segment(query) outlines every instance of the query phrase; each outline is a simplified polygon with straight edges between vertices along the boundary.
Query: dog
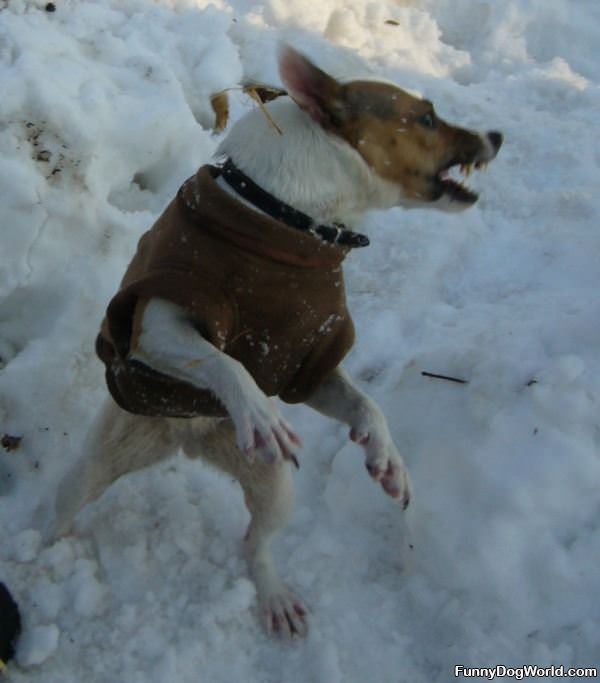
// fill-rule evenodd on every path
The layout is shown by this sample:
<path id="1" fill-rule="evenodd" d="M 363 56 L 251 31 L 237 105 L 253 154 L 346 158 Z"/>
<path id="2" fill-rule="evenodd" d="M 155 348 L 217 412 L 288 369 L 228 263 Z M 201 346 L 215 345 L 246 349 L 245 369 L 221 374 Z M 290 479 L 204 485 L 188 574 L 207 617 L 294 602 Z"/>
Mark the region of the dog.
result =
<path id="1" fill-rule="evenodd" d="M 268 117 L 258 108 L 244 116 L 232 127 L 218 148 L 217 157 L 228 160 L 222 166 L 205 166 L 187 181 L 156 224 L 142 238 L 118 292 L 110 302 L 96 346 L 105 366 L 109 396 L 87 439 L 83 455 L 58 487 L 54 536 L 67 534 L 78 511 L 122 475 L 155 464 L 180 449 L 191 458 L 199 457 L 235 477 L 242 487 L 251 519 L 244 541 L 245 554 L 267 630 L 286 637 L 307 633 L 307 609 L 298 596 L 282 582 L 274 566 L 269 548 L 273 535 L 285 525 L 293 505 L 292 466 L 298 462 L 302 439 L 282 416 L 272 396 L 305 404 L 349 427 L 349 438 L 363 447 L 368 475 L 405 508 L 410 500 L 410 479 L 379 407 L 355 385 L 340 363 L 353 343 L 354 333 L 344 294 L 342 260 L 349 250 L 368 245 L 367 238 L 345 226 L 357 224 L 368 209 L 396 207 L 464 210 L 477 202 L 478 195 L 449 175 L 452 167 L 482 167 L 495 157 L 504 139 L 498 131 L 479 133 L 453 126 L 438 117 L 431 103 L 386 82 L 363 80 L 340 82 L 287 44 L 278 53 L 279 73 L 289 95 L 267 103 Z"/>

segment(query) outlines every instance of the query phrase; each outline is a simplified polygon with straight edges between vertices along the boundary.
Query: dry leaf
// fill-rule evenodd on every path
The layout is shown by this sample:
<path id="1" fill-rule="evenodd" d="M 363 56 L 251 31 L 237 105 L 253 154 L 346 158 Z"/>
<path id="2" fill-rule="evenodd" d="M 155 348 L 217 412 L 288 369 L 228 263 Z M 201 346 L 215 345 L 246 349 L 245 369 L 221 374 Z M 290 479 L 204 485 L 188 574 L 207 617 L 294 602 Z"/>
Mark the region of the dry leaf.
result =
<path id="1" fill-rule="evenodd" d="M 210 100 L 212 108 L 215 113 L 215 123 L 213 127 L 213 132 L 222 132 L 227 126 L 229 115 L 229 103 L 228 96 L 226 91 L 221 91 L 211 96 L 211 100 Z"/>

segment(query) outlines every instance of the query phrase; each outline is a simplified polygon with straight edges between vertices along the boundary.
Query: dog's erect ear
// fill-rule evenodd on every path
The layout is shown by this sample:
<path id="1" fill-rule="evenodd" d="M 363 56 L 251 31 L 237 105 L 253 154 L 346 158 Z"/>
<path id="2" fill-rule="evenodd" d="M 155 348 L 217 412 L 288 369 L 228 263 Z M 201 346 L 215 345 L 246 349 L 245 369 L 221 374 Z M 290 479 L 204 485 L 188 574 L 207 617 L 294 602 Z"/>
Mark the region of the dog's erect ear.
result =
<path id="1" fill-rule="evenodd" d="M 317 67 L 300 53 L 287 44 L 281 44 L 278 51 L 280 76 L 291 98 L 315 120 L 325 127 L 335 127 L 340 125 L 344 118 L 344 107 L 342 97 L 342 87 L 339 82 Z"/>

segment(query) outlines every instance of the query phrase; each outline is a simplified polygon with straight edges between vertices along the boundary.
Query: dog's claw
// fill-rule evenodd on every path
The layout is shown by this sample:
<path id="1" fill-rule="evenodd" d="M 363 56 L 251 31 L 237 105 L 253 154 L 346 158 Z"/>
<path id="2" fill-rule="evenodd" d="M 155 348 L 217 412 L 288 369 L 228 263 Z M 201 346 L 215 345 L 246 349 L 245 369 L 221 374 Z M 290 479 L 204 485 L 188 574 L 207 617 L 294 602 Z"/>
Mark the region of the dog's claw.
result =
<path id="1" fill-rule="evenodd" d="M 374 430 L 370 428 L 353 426 L 350 431 L 350 439 L 364 447 L 366 454 L 365 466 L 371 478 L 382 486 L 385 493 L 401 503 L 404 510 L 408 506 L 410 499 L 410 481 L 402 459 L 395 447 L 387 430 Z"/>
<path id="2" fill-rule="evenodd" d="M 410 486 L 406 488 L 402 503 L 403 510 L 406 510 L 409 505 L 411 496 L 410 490 Z"/>
<path id="3" fill-rule="evenodd" d="M 257 394 L 252 401 L 247 401 L 244 405 L 244 411 L 232 416 L 236 428 L 238 445 L 250 463 L 253 463 L 258 455 L 265 463 L 272 464 L 282 460 L 291 460 L 298 469 L 299 465 L 296 454 L 302 447 L 302 440 L 288 423 L 281 417 L 274 402 L 264 396 Z"/>
<path id="4" fill-rule="evenodd" d="M 308 631 L 307 615 L 308 611 L 302 604 L 299 599 L 286 589 L 282 594 L 273 596 L 265 602 L 263 608 L 267 630 L 273 635 L 284 638 L 304 637 Z"/>
<path id="5" fill-rule="evenodd" d="M 382 472 L 378 466 L 368 462 L 366 464 L 366 468 L 368 471 L 370 476 L 377 482 L 381 481 L 382 476 Z"/>

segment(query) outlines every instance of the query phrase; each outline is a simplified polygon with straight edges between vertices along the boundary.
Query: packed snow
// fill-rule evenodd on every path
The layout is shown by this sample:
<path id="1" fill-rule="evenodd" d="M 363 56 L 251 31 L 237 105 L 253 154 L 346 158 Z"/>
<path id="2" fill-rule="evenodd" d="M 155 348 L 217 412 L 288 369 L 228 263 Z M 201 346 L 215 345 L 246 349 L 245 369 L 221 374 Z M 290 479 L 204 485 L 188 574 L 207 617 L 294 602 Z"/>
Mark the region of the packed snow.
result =
<path id="1" fill-rule="evenodd" d="M 14 683 L 169 683 L 250 681 L 260 683 L 449 683 L 456 665 L 600 666 L 600 230 L 600 4 L 592 0 L 345 0 L 271 0 L 253 3 L 246 0 L 56 0 L 54 12 L 35 0 L 3 0 L 0 11 L 0 434 L 23 437 L 18 449 L 0 449 L 0 576 L 20 603 L 25 627 L 10 674 Z M 75 534 L 49 546 L 40 535 L 59 480 L 74 460 L 105 391 L 102 370 L 92 348 L 99 322 L 138 241 L 186 177 L 210 159 L 221 137 L 213 135 L 210 95 L 250 78 L 277 86 L 276 44 L 287 40 L 336 77 L 377 76 L 426 95 L 448 121 L 506 134 L 498 159 L 471 181 L 482 194 L 476 207 L 457 215 L 396 209 L 371 215 L 366 225 L 372 244 L 346 260 L 348 298 L 357 329 L 357 342 L 345 365 L 382 407 L 412 476 L 415 497 L 405 514 L 370 481 L 346 430 L 302 406 L 282 409 L 305 439 L 294 518 L 274 546 L 281 572 L 311 606 L 309 637 L 284 645 L 262 633 L 240 547 L 248 516 L 234 481 L 182 456 L 123 479 L 79 515 Z M 256 105 L 232 89 L 232 119 Z M 424 376 L 423 371 L 461 378 L 465 385 Z"/>

